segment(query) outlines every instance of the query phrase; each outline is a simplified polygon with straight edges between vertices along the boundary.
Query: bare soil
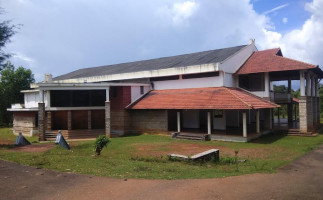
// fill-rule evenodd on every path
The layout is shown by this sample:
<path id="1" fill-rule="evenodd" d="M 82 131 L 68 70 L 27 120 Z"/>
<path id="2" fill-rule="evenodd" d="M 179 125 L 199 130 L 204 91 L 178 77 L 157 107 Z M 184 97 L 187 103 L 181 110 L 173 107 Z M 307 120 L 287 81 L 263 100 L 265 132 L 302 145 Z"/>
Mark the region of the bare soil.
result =
<path id="1" fill-rule="evenodd" d="M 26 152 L 43 152 L 55 147 L 55 144 L 51 143 L 46 143 L 42 144 L 37 144 L 29 145 L 18 147 L 11 148 L 9 151 L 13 151 Z"/>
<path id="2" fill-rule="evenodd" d="M 323 145 L 310 153 L 300 158 L 288 165 L 278 170 L 278 173 L 272 174 L 254 174 L 215 179 L 164 180 L 118 179 L 64 173 L 24 166 L 18 164 L 0 160 L 0 199 L 64 199 L 68 200 L 75 199 L 112 199 L 125 200 L 129 199 L 136 200 L 155 199 L 153 200 L 171 199 L 181 200 L 200 199 L 285 199 L 289 200 L 300 199 L 304 200 L 309 199 L 322 199 L 323 193 Z"/>

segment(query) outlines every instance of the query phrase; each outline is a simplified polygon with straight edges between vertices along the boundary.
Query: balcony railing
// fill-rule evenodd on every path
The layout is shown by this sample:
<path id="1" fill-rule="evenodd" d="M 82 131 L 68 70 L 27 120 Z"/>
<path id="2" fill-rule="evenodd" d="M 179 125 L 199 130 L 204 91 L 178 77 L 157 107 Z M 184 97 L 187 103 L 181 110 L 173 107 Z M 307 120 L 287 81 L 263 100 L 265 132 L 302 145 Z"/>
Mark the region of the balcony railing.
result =
<path id="1" fill-rule="evenodd" d="M 292 95 L 287 93 L 274 92 L 270 92 L 270 97 L 271 101 L 272 101 L 276 103 L 290 103 L 292 100 Z"/>

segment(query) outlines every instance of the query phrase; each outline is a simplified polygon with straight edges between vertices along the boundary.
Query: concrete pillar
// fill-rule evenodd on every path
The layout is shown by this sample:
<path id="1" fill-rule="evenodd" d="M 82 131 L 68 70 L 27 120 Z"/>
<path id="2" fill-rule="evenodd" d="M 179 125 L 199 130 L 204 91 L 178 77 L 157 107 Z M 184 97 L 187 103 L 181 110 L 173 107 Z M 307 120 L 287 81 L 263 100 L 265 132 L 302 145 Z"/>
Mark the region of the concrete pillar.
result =
<path id="1" fill-rule="evenodd" d="M 304 70 L 300 70 L 300 96 L 305 96 L 305 79 Z"/>
<path id="2" fill-rule="evenodd" d="M 310 74 L 309 71 L 306 75 L 306 96 L 311 96 L 311 82 L 310 84 L 311 80 Z"/>
<path id="3" fill-rule="evenodd" d="M 316 84 L 316 97 L 319 97 L 319 84 L 318 79 L 317 77 L 315 82 Z"/>
<path id="4" fill-rule="evenodd" d="M 50 98 L 50 91 L 48 91 L 50 90 L 46 91 L 46 97 L 47 103 L 46 107 L 49 108 L 50 108 L 51 103 Z"/>
<path id="5" fill-rule="evenodd" d="M 111 88 L 107 88 L 106 91 L 106 101 L 110 101 L 109 98 L 109 89 Z"/>
<path id="6" fill-rule="evenodd" d="M 177 132 L 181 132 L 181 125 L 180 116 L 180 112 L 177 112 Z"/>
<path id="7" fill-rule="evenodd" d="M 270 97 L 270 93 L 269 89 L 270 85 L 269 74 L 268 72 L 265 72 L 265 78 L 264 76 L 265 80 L 265 90 L 264 95 L 265 93 L 264 97 Z"/>
<path id="8" fill-rule="evenodd" d="M 243 137 L 247 137 L 247 118 L 245 110 L 242 114 L 243 128 Z"/>
<path id="9" fill-rule="evenodd" d="M 68 130 L 72 130 L 72 112 L 70 109 L 67 114 L 67 119 L 68 117 L 67 121 L 68 119 L 68 125 L 67 123 L 68 127 Z"/>
<path id="10" fill-rule="evenodd" d="M 312 75 L 311 80 L 311 96 L 314 97 L 316 96 L 316 92 L 315 94 L 316 90 L 316 86 L 315 85 L 316 81 L 314 75 Z"/>
<path id="11" fill-rule="evenodd" d="M 38 103 L 38 127 L 39 141 L 45 141 L 45 122 L 46 124 L 45 115 L 45 103 L 41 102 L 43 103 Z"/>
<path id="12" fill-rule="evenodd" d="M 92 128 L 92 122 L 91 124 L 92 120 L 92 111 L 90 110 L 88 110 L 88 130 L 91 130 Z"/>
<path id="13" fill-rule="evenodd" d="M 110 112 L 111 114 L 110 109 L 110 101 L 106 101 L 105 104 L 105 132 L 107 137 L 110 137 L 111 135 L 111 117 Z"/>
<path id="14" fill-rule="evenodd" d="M 210 136 L 211 132 L 211 112 L 207 112 L 207 119 L 208 133 Z"/>
<path id="15" fill-rule="evenodd" d="M 259 133 L 260 133 L 260 114 L 259 110 L 256 110 L 256 132 Z"/>
<path id="16" fill-rule="evenodd" d="M 44 91 L 43 90 L 39 90 L 39 103 L 44 103 Z"/>

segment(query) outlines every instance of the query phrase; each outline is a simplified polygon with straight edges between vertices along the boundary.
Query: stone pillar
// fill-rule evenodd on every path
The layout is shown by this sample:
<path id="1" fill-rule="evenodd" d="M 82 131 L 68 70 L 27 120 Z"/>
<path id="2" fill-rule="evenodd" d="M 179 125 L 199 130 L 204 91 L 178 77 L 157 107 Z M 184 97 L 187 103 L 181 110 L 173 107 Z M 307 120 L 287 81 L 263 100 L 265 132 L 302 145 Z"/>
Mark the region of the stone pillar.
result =
<path id="1" fill-rule="evenodd" d="M 88 110 L 88 130 L 91 130 L 92 129 L 92 125 L 91 120 L 92 122 L 92 118 L 91 114 L 92 114 L 91 110 Z"/>
<path id="2" fill-rule="evenodd" d="M 320 126 L 320 98 L 318 97 L 316 97 L 316 100 L 317 104 L 316 102 L 317 110 L 317 126 Z"/>
<path id="3" fill-rule="evenodd" d="M 67 114 L 68 114 L 67 116 L 68 120 L 67 118 L 68 122 L 68 130 L 72 130 L 72 113 L 70 109 Z"/>
<path id="4" fill-rule="evenodd" d="M 308 128 L 307 123 L 308 122 L 307 117 L 308 119 L 307 112 L 307 97 L 305 96 L 300 96 L 299 101 L 299 120 L 300 132 L 304 133 L 308 132 Z"/>
<path id="5" fill-rule="evenodd" d="M 313 127 L 316 127 L 317 123 L 317 115 L 316 111 L 317 113 L 317 109 L 316 102 L 317 104 L 316 99 L 316 97 L 312 96 L 314 97 L 311 97 L 312 107 L 311 106 L 312 110 L 312 117 Z"/>
<path id="6" fill-rule="evenodd" d="M 256 110 L 256 132 L 259 133 L 260 133 L 260 114 L 259 110 L 260 109 Z"/>
<path id="7" fill-rule="evenodd" d="M 50 111 L 47 112 L 46 123 L 46 130 L 50 130 L 48 131 L 52 130 L 52 116 Z"/>
<path id="8" fill-rule="evenodd" d="M 180 112 L 177 112 L 177 132 L 181 132 L 181 127 L 180 116 Z"/>
<path id="9" fill-rule="evenodd" d="M 208 133 L 210 136 L 211 132 L 211 112 L 207 112 L 207 119 Z"/>
<path id="10" fill-rule="evenodd" d="M 107 137 L 110 137 L 111 130 L 109 129 L 111 129 L 110 120 L 110 101 L 106 101 L 105 104 L 105 132 Z"/>
<path id="11" fill-rule="evenodd" d="M 38 103 L 38 127 L 39 141 L 45 141 L 45 128 L 46 130 L 45 125 L 46 121 L 45 116 L 45 103 Z"/>
<path id="12" fill-rule="evenodd" d="M 243 137 L 247 137 L 247 118 L 245 110 L 242 114 L 242 119 L 243 125 L 242 123 L 243 127 Z"/>

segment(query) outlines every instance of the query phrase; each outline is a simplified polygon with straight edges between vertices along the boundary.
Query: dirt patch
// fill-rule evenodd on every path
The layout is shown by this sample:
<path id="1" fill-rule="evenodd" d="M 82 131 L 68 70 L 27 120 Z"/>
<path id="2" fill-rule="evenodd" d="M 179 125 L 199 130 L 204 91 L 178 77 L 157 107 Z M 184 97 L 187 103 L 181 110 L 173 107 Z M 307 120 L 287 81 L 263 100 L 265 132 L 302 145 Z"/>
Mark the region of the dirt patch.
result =
<path id="1" fill-rule="evenodd" d="M 40 144 L 30 145 L 19 147 L 15 147 L 9 150 L 10 151 L 27 152 L 35 152 L 37 153 L 46 151 L 55 147 L 55 144 L 51 143 L 48 143 L 44 144 Z"/>

